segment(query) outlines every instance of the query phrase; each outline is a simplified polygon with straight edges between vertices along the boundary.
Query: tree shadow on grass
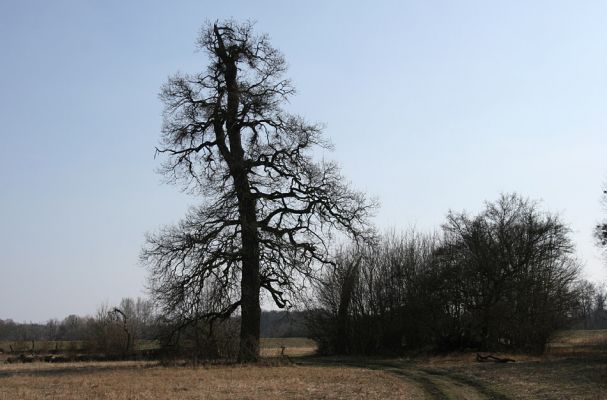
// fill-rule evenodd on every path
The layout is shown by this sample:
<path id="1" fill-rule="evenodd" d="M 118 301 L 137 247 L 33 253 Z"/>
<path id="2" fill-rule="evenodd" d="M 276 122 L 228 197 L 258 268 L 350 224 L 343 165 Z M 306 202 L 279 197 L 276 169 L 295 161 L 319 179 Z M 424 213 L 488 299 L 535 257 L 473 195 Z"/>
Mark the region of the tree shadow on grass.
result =
<path id="1" fill-rule="evenodd" d="M 80 365 L 58 366 L 49 367 L 45 364 L 41 365 L 32 364 L 32 368 L 25 368 L 0 370 L 0 378 L 7 378 L 15 376 L 57 376 L 69 374 L 87 374 L 108 371 L 118 371 L 138 369 L 144 369 L 156 367 L 161 364 L 157 363 L 120 365 L 118 364 L 104 365 L 102 362 L 97 364 L 87 365 Z"/>

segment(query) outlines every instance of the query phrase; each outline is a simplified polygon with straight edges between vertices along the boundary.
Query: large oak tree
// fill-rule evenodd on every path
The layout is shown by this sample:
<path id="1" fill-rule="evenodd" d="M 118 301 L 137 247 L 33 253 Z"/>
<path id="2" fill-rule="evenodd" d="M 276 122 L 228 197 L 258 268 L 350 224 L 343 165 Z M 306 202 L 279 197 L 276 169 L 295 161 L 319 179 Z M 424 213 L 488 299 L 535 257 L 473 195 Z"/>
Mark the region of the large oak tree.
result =
<path id="1" fill-rule="evenodd" d="M 367 219 L 374 205 L 364 195 L 349 188 L 335 163 L 314 160 L 313 148 L 329 149 L 330 145 L 323 139 L 320 127 L 286 111 L 283 106 L 294 91 L 290 81 L 284 78 L 286 63 L 281 53 L 272 47 L 267 36 L 254 34 L 251 23 L 226 22 L 206 25 L 201 32 L 197 45 L 208 54 L 208 66 L 204 72 L 191 75 L 179 74 L 170 78 L 160 91 L 165 107 L 161 144 L 158 151 L 165 156 L 162 171 L 168 179 L 200 194 L 203 204 L 191 210 L 182 222 L 149 236 L 141 258 L 150 271 L 152 290 L 167 315 L 180 314 L 183 324 L 228 317 L 239 310 L 241 318 L 239 361 L 255 361 L 259 355 L 260 315 L 260 293 L 265 290 L 280 309 L 288 306 L 297 292 L 321 265 L 330 263 L 329 241 L 336 231 L 354 238 L 364 237 L 368 229 Z"/>

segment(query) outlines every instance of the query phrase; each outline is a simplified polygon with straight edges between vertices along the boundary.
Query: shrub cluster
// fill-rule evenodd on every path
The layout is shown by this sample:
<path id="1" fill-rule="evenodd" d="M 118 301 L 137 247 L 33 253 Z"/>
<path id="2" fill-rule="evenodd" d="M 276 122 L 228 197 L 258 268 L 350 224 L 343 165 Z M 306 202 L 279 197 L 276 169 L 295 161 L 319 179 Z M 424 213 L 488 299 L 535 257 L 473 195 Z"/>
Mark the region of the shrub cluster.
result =
<path id="1" fill-rule="evenodd" d="M 577 299 L 575 285 L 579 277 L 579 267 L 575 259 L 568 229 L 557 216 L 539 211 L 537 205 L 516 195 L 503 195 L 498 201 L 486 204 L 485 209 L 477 215 L 450 212 L 439 234 L 425 235 L 414 233 L 384 235 L 374 244 L 344 249 L 339 253 L 335 268 L 326 272 L 315 291 L 316 309 L 310 320 L 311 333 L 319 342 L 321 352 L 348 354 L 397 353 L 413 349 L 448 351 L 462 349 L 497 350 L 541 352 L 552 333 L 570 319 Z"/>

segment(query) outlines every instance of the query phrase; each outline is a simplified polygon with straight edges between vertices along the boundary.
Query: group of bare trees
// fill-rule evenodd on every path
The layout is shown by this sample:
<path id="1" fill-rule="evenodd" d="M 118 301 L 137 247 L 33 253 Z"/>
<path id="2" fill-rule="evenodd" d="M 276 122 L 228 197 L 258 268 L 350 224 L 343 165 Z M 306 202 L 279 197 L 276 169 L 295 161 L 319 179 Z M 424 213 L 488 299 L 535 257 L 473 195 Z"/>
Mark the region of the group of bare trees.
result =
<path id="1" fill-rule="evenodd" d="M 92 328 L 88 337 L 94 350 L 110 356 L 118 356 L 127 357 L 134 353 L 136 340 L 145 339 L 156 339 L 159 331 L 159 318 L 155 311 L 153 304 L 150 300 L 139 298 L 135 300 L 131 298 L 123 298 L 119 304 L 115 306 L 105 304 L 99 307 L 92 323 Z"/>
<path id="2" fill-rule="evenodd" d="M 575 287 L 576 293 L 576 297 L 575 318 L 577 322 L 576 327 L 582 329 L 607 329 L 607 286 L 597 284 L 584 279 L 578 282 Z"/>
<path id="3" fill-rule="evenodd" d="M 103 305 L 99 307 L 95 316 L 84 316 L 70 315 L 62 320 L 51 319 L 45 323 L 19 323 L 9 320 L 4 321 L 0 320 L 0 340 L 20 342 L 37 342 L 41 341 L 55 343 L 53 350 L 103 354 L 109 357 L 123 357 L 132 355 L 135 349 L 135 341 L 143 339 L 153 340 L 157 338 L 160 328 L 160 320 L 150 300 L 139 298 L 123 298 L 119 304 L 114 306 Z"/>
<path id="4" fill-rule="evenodd" d="M 398 352 L 406 349 L 432 348 L 446 350 L 470 348 L 542 351 L 551 333 L 567 324 L 574 314 L 578 298 L 579 266 L 575 259 L 568 229 L 556 216 L 539 210 L 536 204 L 515 195 L 504 195 L 493 203 L 487 203 L 481 214 L 449 213 L 440 235 L 422 235 L 411 232 L 403 235 L 391 234 L 383 236 L 377 245 L 360 248 L 349 248 L 341 252 L 335 269 L 327 273 L 317 288 L 318 309 L 313 322 L 314 332 L 326 352 L 357 353 Z"/>
<path id="5" fill-rule="evenodd" d="M 87 316 L 70 315 L 62 320 L 51 319 L 45 323 L 20 323 L 9 320 L 0 320 L 0 342 L 6 342 L 0 348 L 0 354 L 5 352 L 22 353 L 51 354 L 56 355 L 52 362 L 72 360 L 98 360 L 140 358 L 160 358 L 164 360 L 185 359 L 195 362 L 212 359 L 234 359 L 238 356 L 239 342 L 239 316 L 215 322 L 211 324 L 201 319 L 192 324 L 178 325 L 175 320 L 168 319 L 161 315 L 150 300 L 141 298 L 124 298 L 116 305 L 103 304 L 99 306 L 95 315 Z M 263 311 L 261 329 L 264 337 L 305 337 L 307 333 L 304 318 L 304 312 Z"/>
<path id="6" fill-rule="evenodd" d="M 217 328 L 235 330 L 230 321 L 238 321 L 239 361 L 255 361 L 259 355 L 261 297 L 264 293 L 280 308 L 288 308 L 299 294 L 314 283 L 318 312 L 312 313 L 318 337 L 325 349 L 342 353 L 388 351 L 410 347 L 429 346 L 450 349 L 472 346 L 487 349 L 504 347 L 536 351 L 542 348 L 551 332 L 572 316 L 578 270 L 567 228 L 556 216 L 539 211 L 536 205 L 515 195 L 503 196 L 477 216 L 450 212 L 440 235 L 394 234 L 376 239 L 367 219 L 376 205 L 345 184 L 336 164 L 315 159 L 315 151 L 329 149 L 320 127 L 286 111 L 284 105 L 295 91 L 289 80 L 283 77 L 287 64 L 279 51 L 272 47 L 267 35 L 255 35 L 251 23 L 240 24 L 230 20 L 204 26 L 197 43 L 209 58 L 203 73 L 173 75 L 163 87 L 160 96 L 165 105 L 161 144 L 157 152 L 165 158 L 162 171 L 169 181 L 200 196 L 200 205 L 191 209 L 182 221 L 148 236 L 140 259 L 150 272 L 150 287 L 171 338 L 187 335 L 196 343 L 215 343 Z M 334 253 L 335 238 L 352 240 L 352 246 Z M 597 228 L 597 237 L 604 239 L 604 225 Z"/>
<path id="7" fill-rule="evenodd" d="M 321 280 L 317 282 L 311 301 L 313 311 L 309 315 L 310 334 L 318 341 L 320 353 L 366 353 L 391 352 L 399 350 L 403 341 L 418 345 L 418 331 L 423 331 L 424 319 L 417 319 L 422 312 L 421 307 L 429 303 L 430 297 L 422 300 L 422 296 L 435 296 L 430 289 L 421 285 L 426 273 L 430 271 L 431 259 L 436 243 L 435 237 L 422 235 L 412 231 L 401 235 L 394 233 L 386 234 L 369 245 L 345 247 L 337 253 L 335 268 L 327 269 Z"/>

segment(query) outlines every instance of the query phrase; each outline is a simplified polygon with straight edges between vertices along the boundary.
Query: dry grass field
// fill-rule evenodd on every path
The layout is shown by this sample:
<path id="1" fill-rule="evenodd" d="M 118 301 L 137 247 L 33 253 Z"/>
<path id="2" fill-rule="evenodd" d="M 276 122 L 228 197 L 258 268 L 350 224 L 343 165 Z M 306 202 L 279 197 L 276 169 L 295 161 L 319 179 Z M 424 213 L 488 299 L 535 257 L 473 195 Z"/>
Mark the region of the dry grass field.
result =
<path id="1" fill-rule="evenodd" d="M 194 399 L 411 399 L 420 398 L 424 395 L 418 388 L 406 384 L 396 376 L 385 372 L 338 366 L 333 367 L 284 365 L 262 366 L 214 366 L 206 368 L 168 367 L 146 364 L 140 365 L 113 363 L 109 366 L 91 364 L 72 368 L 43 368 L 33 365 L 18 370 L 0 369 L 0 399 Z"/>
<path id="2" fill-rule="evenodd" d="M 607 355 L 576 357 L 528 357 L 517 355 L 506 355 L 516 359 L 516 363 L 477 363 L 472 355 L 458 355 L 460 356 L 409 360 L 398 359 L 384 360 L 339 360 L 338 364 L 357 365 L 361 367 L 393 373 L 424 391 L 424 399 L 495 399 L 499 400 L 516 399 L 532 400 L 537 399 L 607 399 Z"/>
<path id="3" fill-rule="evenodd" d="M 607 331 L 568 331 L 556 335 L 546 356 L 503 355 L 516 359 L 516 363 L 477 363 L 474 354 L 467 353 L 411 359 L 381 359 L 298 357 L 313 352 L 315 343 L 304 339 L 266 339 L 262 345 L 262 353 L 268 358 L 259 365 L 251 366 L 232 365 L 182 366 L 165 367 L 155 362 L 119 362 L 0 364 L 0 399 L 284 399 L 552 399 L 607 399 Z M 292 362 L 280 356 L 283 345 Z"/>

